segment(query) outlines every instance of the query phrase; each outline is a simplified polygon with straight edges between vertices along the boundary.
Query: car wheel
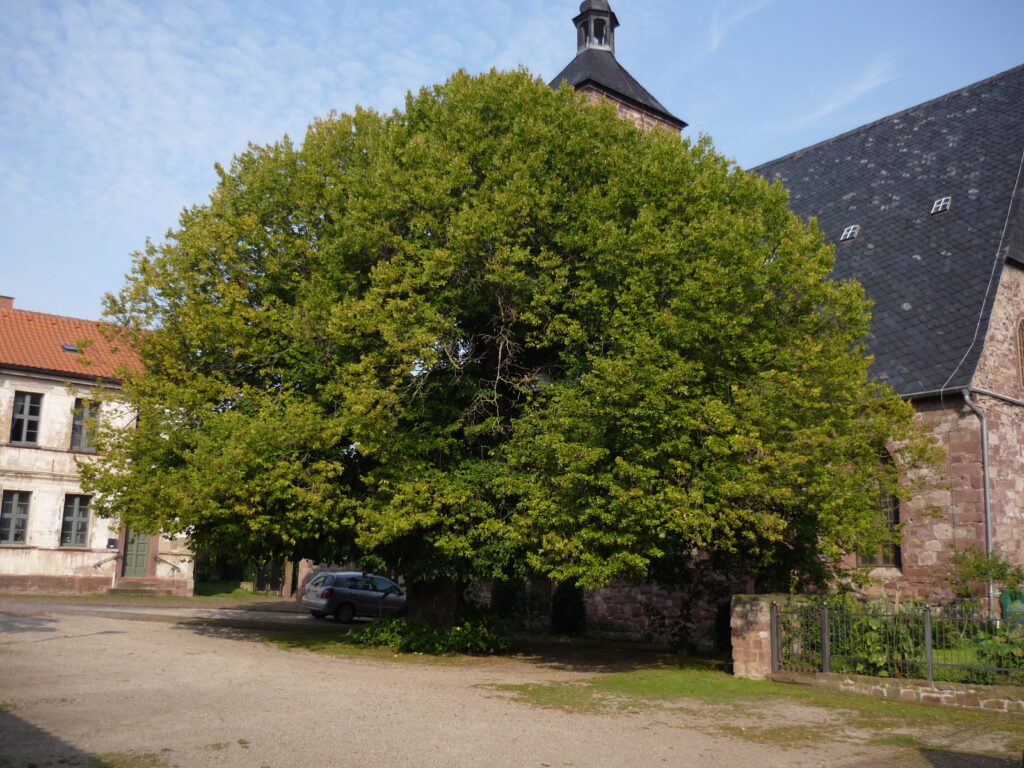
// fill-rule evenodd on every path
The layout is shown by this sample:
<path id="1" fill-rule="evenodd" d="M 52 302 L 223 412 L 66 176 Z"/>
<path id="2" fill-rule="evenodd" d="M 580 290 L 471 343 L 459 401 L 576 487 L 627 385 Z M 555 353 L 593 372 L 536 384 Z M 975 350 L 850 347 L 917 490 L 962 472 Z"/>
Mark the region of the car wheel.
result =
<path id="1" fill-rule="evenodd" d="M 324 612 L 316 610 L 311 610 L 310 612 L 313 617 L 319 619 L 323 619 L 327 616 Z"/>
<path id="2" fill-rule="evenodd" d="M 340 623 L 346 624 L 352 622 L 355 616 L 355 613 L 353 605 L 349 603 L 342 603 L 337 607 L 334 615 L 336 620 Z"/>

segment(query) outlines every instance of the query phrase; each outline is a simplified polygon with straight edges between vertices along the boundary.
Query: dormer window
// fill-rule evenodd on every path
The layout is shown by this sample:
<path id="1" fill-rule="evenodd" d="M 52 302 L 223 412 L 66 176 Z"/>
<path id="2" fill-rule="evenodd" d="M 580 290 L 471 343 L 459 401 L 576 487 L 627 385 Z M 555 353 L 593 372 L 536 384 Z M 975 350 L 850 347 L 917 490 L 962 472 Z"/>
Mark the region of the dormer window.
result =
<path id="1" fill-rule="evenodd" d="M 931 214 L 935 214 L 947 211 L 951 208 L 951 196 L 946 196 L 935 201 L 931 210 Z"/>
<path id="2" fill-rule="evenodd" d="M 61 348 L 64 352 L 73 353 L 79 353 L 79 349 L 77 345 L 73 344 L 62 344 Z"/>
<path id="3" fill-rule="evenodd" d="M 843 242 L 856 239 L 859 234 L 860 229 L 860 225 L 851 225 L 844 229 L 840 238 L 840 242 Z"/>

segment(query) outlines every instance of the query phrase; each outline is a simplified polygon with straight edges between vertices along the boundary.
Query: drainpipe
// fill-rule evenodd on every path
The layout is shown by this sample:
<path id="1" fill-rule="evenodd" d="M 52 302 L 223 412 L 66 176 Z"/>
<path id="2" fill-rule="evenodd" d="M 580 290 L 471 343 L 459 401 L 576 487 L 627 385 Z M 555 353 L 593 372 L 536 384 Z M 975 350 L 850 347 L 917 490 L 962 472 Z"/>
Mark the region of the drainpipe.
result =
<path id="1" fill-rule="evenodd" d="M 990 495 L 990 481 L 987 419 L 985 413 L 970 398 L 972 390 L 964 387 L 962 394 L 965 403 L 979 419 L 981 427 L 983 486 L 984 516 L 985 543 L 987 556 L 991 559 L 993 552 Z M 987 584 L 988 598 L 988 607 L 990 619 L 995 615 L 995 604 L 994 583 L 990 576 Z"/>

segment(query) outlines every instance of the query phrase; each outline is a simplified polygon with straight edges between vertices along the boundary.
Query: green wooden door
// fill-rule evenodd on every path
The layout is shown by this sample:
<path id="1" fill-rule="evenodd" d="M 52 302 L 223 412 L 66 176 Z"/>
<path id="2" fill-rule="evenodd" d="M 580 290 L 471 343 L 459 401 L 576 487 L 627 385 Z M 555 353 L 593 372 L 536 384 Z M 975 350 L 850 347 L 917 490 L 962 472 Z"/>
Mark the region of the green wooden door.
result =
<path id="1" fill-rule="evenodd" d="M 122 576 L 127 578 L 148 576 L 149 536 L 129 528 L 127 531 Z"/>

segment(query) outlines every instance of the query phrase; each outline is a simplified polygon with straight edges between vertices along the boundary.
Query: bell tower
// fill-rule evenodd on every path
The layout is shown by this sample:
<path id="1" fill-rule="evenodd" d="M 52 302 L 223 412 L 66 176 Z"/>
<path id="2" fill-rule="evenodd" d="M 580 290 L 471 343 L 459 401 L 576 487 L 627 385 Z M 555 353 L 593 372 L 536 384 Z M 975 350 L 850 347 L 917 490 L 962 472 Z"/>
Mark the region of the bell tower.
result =
<path id="1" fill-rule="evenodd" d="M 585 0 L 580 7 L 580 14 L 574 18 L 573 22 L 577 29 L 577 54 L 586 49 L 594 49 L 610 51 L 614 55 L 614 29 L 620 25 L 617 18 L 606 0 Z"/>
<path id="2" fill-rule="evenodd" d="M 639 127 L 646 130 L 657 128 L 666 129 L 677 133 L 688 124 L 674 116 L 630 75 L 615 58 L 615 31 L 620 23 L 607 0 L 584 0 L 580 6 L 580 12 L 572 21 L 576 31 L 577 45 L 576 57 L 548 84 L 556 90 L 563 82 L 587 94 L 591 101 L 605 100 L 615 104 L 620 117 L 631 120 Z"/>

